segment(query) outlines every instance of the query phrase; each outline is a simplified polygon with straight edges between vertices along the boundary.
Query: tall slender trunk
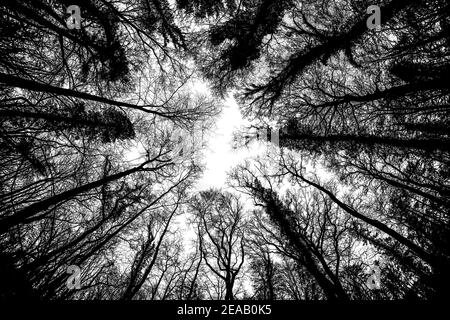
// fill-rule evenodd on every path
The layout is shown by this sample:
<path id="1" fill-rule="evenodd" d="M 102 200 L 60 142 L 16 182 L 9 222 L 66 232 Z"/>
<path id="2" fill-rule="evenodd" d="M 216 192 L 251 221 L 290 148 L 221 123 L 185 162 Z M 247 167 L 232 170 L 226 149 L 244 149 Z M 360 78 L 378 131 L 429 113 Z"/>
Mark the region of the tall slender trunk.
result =
<path id="1" fill-rule="evenodd" d="M 49 198 L 36 202 L 10 216 L 4 217 L 0 219 L 0 234 L 6 233 L 13 227 L 19 224 L 23 224 L 29 222 L 26 220 L 34 216 L 38 213 L 62 202 L 73 198 L 82 193 L 96 188 L 113 181 L 117 180 L 134 173 L 142 170 L 145 165 L 151 161 L 147 161 L 142 164 L 133 168 L 89 183 L 66 191 Z"/>
<path id="2" fill-rule="evenodd" d="M 324 62 L 331 56 L 344 49 L 350 48 L 352 44 L 363 36 L 368 31 L 366 23 L 367 17 L 365 11 L 348 30 L 334 36 L 328 37 L 326 41 L 306 51 L 302 51 L 294 54 L 290 57 L 286 66 L 266 84 L 261 86 L 257 86 L 247 90 L 246 95 L 250 96 L 259 93 L 263 95 L 268 93 L 271 94 L 270 101 L 273 102 L 280 96 L 284 87 L 290 84 L 309 66 L 320 59 Z M 386 22 L 393 18 L 399 12 L 407 6 L 422 0 L 393 0 L 380 7 L 383 17 L 383 21 Z"/>
<path id="3" fill-rule="evenodd" d="M 286 145 L 289 147 L 290 141 L 311 141 L 321 143 L 329 143 L 350 142 L 353 144 L 371 147 L 377 145 L 382 145 L 400 148 L 418 149 L 428 151 L 433 151 L 438 150 L 450 152 L 450 140 L 442 138 L 409 138 L 387 137 L 382 137 L 374 135 L 337 134 L 324 135 L 288 133 L 280 135 L 280 145 Z"/>
<path id="4" fill-rule="evenodd" d="M 77 98 L 92 101 L 103 103 L 110 105 L 121 107 L 129 108 L 137 110 L 167 118 L 170 118 L 170 116 L 154 110 L 150 110 L 149 108 L 157 108 L 157 105 L 148 105 L 140 106 L 124 102 L 118 101 L 95 95 L 64 88 L 57 87 L 27 79 L 3 73 L 0 73 L 0 82 L 11 87 L 16 87 L 33 91 L 49 93 L 69 97 Z"/>
<path id="5" fill-rule="evenodd" d="M 437 265 L 436 264 L 436 259 L 422 248 L 386 225 L 374 219 L 372 219 L 361 214 L 354 209 L 342 202 L 330 191 L 316 183 L 307 179 L 300 175 L 296 174 L 288 169 L 288 171 L 303 181 L 328 195 L 333 202 L 334 202 L 341 208 L 352 216 L 382 231 L 393 238 L 400 243 L 412 251 L 418 256 L 426 262 L 433 266 Z"/>
<path id="6" fill-rule="evenodd" d="M 312 254 L 311 249 L 304 241 L 292 228 L 292 224 L 288 217 L 288 212 L 282 207 L 282 203 L 274 196 L 273 191 L 265 189 L 260 185 L 256 187 L 252 185 L 252 190 L 257 198 L 261 199 L 265 204 L 265 208 L 271 219 L 275 222 L 282 233 L 296 250 L 298 254 L 297 260 L 299 264 L 303 265 L 307 270 L 315 279 L 326 295 L 331 300 L 348 300 L 348 296 L 340 284 L 336 284 L 325 275 L 320 269 Z"/>

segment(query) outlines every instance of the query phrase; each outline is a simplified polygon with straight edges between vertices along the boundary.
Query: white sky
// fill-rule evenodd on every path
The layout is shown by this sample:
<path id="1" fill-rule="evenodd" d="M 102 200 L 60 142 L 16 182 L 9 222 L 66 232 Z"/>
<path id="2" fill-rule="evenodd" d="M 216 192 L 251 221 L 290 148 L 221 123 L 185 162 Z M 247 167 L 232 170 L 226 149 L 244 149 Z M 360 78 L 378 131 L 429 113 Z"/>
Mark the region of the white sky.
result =
<path id="1" fill-rule="evenodd" d="M 225 186 L 227 172 L 249 155 L 249 151 L 245 149 L 241 150 L 232 150 L 232 142 L 233 132 L 241 128 L 246 123 L 241 114 L 237 103 L 230 93 L 228 98 L 223 101 L 224 103 L 222 113 L 217 121 L 215 129 L 206 143 L 207 145 L 204 151 L 205 157 L 206 169 L 203 176 L 197 184 L 198 190 L 203 190 L 212 187 L 220 188 Z"/>
<path id="2" fill-rule="evenodd" d="M 203 190 L 214 187 L 227 189 L 226 182 L 227 172 L 250 156 L 258 152 L 260 146 L 255 146 L 254 144 L 250 144 L 249 148 L 244 148 L 232 149 L 233 132 L 237 131 L 241 131 L 244 127 L 249 125 L 248 121 L 244 120 L 240 111 L 239 106 L 231 91 L 226 98 L 219 101 L 222 109 L 221 113 L 216 121 L 214 128 L 209 128 L 204 138 L 203 161 L 206 167 L 201 179 L 195 184 L 195 190 Z M 207 84 L 199 79 L 193 82 L 193 90 L 197 93 L 213 96 Z"/>

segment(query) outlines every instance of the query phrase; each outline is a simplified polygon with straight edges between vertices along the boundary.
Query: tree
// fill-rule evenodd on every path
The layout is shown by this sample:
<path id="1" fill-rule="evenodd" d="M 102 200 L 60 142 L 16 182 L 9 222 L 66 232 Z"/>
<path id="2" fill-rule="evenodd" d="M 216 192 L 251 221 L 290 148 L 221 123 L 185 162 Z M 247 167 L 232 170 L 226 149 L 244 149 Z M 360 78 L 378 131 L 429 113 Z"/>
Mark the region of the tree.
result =
<path id="1" fill-rule="evenodd" d="M 242 204 L 237 196 L 230 193 L 222 193 L 217 190 L 209 190 L 202 193 L 193 200 L 192 209 L 196 216 L 196 229 L 202 252 L 203 260 L 208 267 L 220 281 L 222 281 L 225 288 L 225 300 L 233 300 L 235 297 L 235 284 L 238 279 L 239 272 L 241 271 L 245 260 L 246 242 L 244 234 L 245 226 L 245 218 Z"/>
<path id="2" fill-rule="evenodd" d="M 147 290 L 147 277 L 155 265 L 163 266 L 158 249 L 167 245 L 163 235 L 154 239 L 156 252 L 151 250 L 153 230 L 149 230 L 148 246 L 143 245 L 135 254 L 135 268 L 125 275 L 113 261 L 131 230 L 141 232 L 157 208 L 178 211 L 170 202 L 181 203 L 186 197 L 185 191 L 199 174 L 199 164 L 185 155 L 182 163 L 175 163 L 172 151 L 177 142 L 168 140 L 168 133 L 175 129 L 192 127 L 196 121 L 204 122 L 218 112 L 212 99 L 191 94 L 189 82 L 196 76 L 192 67 L 179 61 L 187 51 L 181 30 L 176 24 L 173 12 L 166 1 L 139 2 L 79 1 L 82 12 L 82 29 L 69 30 L 66 26 L 66 9 L 70 1 L 38 1 L 5 1 L 0 6 L 1 26 L 0 61 L 0 150 L 2 154 L 0 178 L 0 245 L 7 259 L 1 265 L 24 284 L 11 292 L 5 289 L 6 296 L 23 295 L 49 299 L 78 298 L 132 298 Z M 83 289 L 72 291 L 66 287 L 68 265 L 80 266 Z M 121 278 L 130 279 L 125 294 L 117 284 L 125 282 Z M 165 273 L 179 273 L 178 266 Z M 130 162 L 129 153 L 139 158 Z M 167 220 L 167 234 L 173 231 Z"/>

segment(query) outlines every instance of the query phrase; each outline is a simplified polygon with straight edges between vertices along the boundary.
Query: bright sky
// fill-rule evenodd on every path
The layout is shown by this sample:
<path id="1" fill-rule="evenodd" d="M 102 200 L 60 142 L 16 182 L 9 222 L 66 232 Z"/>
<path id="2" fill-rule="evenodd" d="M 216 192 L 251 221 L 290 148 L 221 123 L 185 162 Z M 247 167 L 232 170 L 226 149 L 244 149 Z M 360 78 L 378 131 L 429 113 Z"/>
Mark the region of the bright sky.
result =
<path id="1" fill-rule="evenodd" d="M 231 91 L 224 100 L 220 100 L 222 111 L 215 124 L 214 128 L 209 128 L 204 138 L 205 146 L 203 150 L 204 159 L 203 160 L 206 166 L 203 176 L 196 184 L 195 190 L 204 190 L 210 188 L 226 188 L 226 179 L 228 171 L 248 157 L 254 152 L 253 148 L 247 149 L 248 148 L 232 149 L 233 132 L 243 129 L 248 123 L 242 116 L 237 102 L 234 98 Z M 207 84 L 199 79 L 193 82 L 193 91 L 210 96 L 213 96 Z"/>
<path id="2" fill-rule="evenodd" d="M 223 187 L 226 181 L 226 174 L 231 168 L 239 163 L 249 155 L 249 151 L 245 149 L 241 150 L 232 150 L 232 142 L 233 132 L 241 128 L 246 123 L 242 117 L 237 103 L 231 94 L 228 98 L 224 100 L 224 104 L 222 112 L 216 124 L 216 128 L 211 134 L 205 150 L 205 157 L 206 169 L 203 176 L 197 184 L 197 189 L 202 190 L 211 187 Z"/>

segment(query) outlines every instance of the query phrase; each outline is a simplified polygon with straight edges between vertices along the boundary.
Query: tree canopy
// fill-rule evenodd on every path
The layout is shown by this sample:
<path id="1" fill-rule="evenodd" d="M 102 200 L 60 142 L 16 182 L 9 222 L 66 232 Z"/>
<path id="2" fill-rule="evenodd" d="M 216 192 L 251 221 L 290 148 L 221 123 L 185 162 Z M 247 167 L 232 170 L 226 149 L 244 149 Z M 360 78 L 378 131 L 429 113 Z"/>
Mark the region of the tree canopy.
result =
<path id="1" fill-rule="evenodd" d="M 0 299 L 22 298 L 40 300 L 79 299 L 215 300 L 220 299 L 290 300 L 445 299 L 450 297 L 450 46 L 450 2 L 443 0 L 380 0 L 381 27 L 369 29 L 367 8 L 375 3 L 366 0 L 314 1 L 276 0 L 141 0 L 137 1 L 77 0 L 3 0 L 0 4 L 0 266 Z M 263 157 L 250 156 L 229 171 L 227 185 L 201 190 L 195 187 L 205 171 L 204 148 L 194 138 L 189 152 L 179 152 L 179 142 L 212 129 L 229 94 L 235 98 L 244 117 L 251 125 L 235 135 L 239 148 L 247 148 L 251 140 L 268 140 L 276 134 Z M 67 28 L 67 9 L 72 4 L 81 9 L 81 28 Z M 80 267 L 80 287 L 72 289 L 68 266 Z M 380 269 L 379 286 L 370 282 L 374 268 Z M 198 82 L 211 87 L 211 95 L 198 91 Z"/>

